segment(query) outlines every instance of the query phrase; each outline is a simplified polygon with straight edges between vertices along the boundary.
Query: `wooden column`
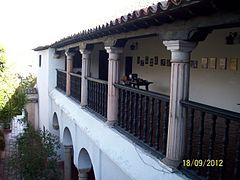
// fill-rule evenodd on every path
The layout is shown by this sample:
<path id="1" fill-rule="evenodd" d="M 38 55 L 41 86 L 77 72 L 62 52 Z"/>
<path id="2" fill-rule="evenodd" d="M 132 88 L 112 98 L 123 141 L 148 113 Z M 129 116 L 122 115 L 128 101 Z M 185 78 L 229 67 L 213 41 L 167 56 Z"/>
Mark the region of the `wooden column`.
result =
<path id="1" fill-rule="evenodd" d="M 109 52 L 108 71 L 108 93 L 107 112 L 107 123 L 109 126 L 113 126 L 117 120 L 118 108 L 118 89 L 114 87 L 113 83 L 118 83 L 119 81 L 119 64 L 120 56 L 123 50 L 121 49 L 123 48 L 109 47 L 105 47 L 105 48 L 108 54 Z"/>
<path id="2" fill-rule="evenodd" d="M 71 77 L 70 79 L 70 74 L 72 70 L 73 66 L 73 59 L 74 53 L 72 52 L 67 51 L 65 54 L 66 54 L 67 58 L 67 65 L 66 80 L 66 95 L 69 96 L 70 96 L 70 81 Z"/>
<path id="3" fill-rule="evenodd" d="M 179 40 L 175 40 L 171 41 L 163 41 L 163 43 L 167 48 L 167 49 L 171 51 L 171 72 L 170 95 L 169 118 L 168 129 L 167 148 L 166 157 L 163 161 L 170 166 L 177 167 L 182 160 L 184 155 L 185 139 L 186 115 L 186 111 L 183 107 L 180 102 L 182 100 L 188 100 L 189 96 L 189 82 L 190 68 L 189 64 L 191 51 L 196 47 L 196 43 L 192 42 L 185 41 Z"/>
<path id="4" fill-rule="evenodd" d="M 88 68 L 89 64 L 90 56 L 91 51 L 84 49 L 80 49 L 80 51 L 82 55 L 82 70 L 81 87 L 81 106 L 86 106 L 87 104 L 87 100 L 88 92 L 87 90 L 88 82 L 86 78 L 89 74 L 89 66 Z"/>

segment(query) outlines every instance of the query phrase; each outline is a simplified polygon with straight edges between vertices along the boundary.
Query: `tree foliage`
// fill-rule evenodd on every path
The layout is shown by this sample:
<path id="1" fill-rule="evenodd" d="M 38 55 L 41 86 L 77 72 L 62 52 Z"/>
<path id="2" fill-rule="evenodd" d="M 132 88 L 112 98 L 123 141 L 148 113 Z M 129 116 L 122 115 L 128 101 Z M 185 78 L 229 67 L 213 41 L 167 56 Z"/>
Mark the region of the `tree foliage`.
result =
<path id="1" fill-rule="evenodd" d="M 17 140 L 15 145 L 17 150 L 11 156 L 9 162 L 10 167 L 17 173 L 19 173 L 25 180 L 46 179 L 59 180 L 59 172 L 57 162 L 59 158 L 57 154 L 56 150 L 60 148 L 59 140 L 56 136 L 47 131 L 44 132 L 40 130 L 39 131 L 35 131 L 32 126 L 28 125 L 24 130 L 24 132 L 17 137 Z"/>
<path id="2" fill-rule="evenodd" d="M 0 47 L 0 80 L 1 84 L 0 89 L 0 110 L 4 107 L 14 93 L 18 85 L 16 76 L 12 73 L 10 68 L 7 66 L 6 61 L 6 56 L 5 49 L 2 47 Z"/>
<path id="3" fill-rule="evenodd" d="M 27 88 L 31 88 L 32 86 L 33 88 L 36 83 L 36 77 L 35 77 L 31 74 L 24 79 L 19 75 L 12 72 L 11 73 L 11 68 L 8 67 L 6 62 L 6 58 L 5 49 L 1 47 L 0 48 L 0 80 L 1 84 L 0 89 L 0 122 L 2 122 L 6 124 L 15 116 L 19 114 L 22 110 L 27 101 L 26 95 L 24 91 Z"/>

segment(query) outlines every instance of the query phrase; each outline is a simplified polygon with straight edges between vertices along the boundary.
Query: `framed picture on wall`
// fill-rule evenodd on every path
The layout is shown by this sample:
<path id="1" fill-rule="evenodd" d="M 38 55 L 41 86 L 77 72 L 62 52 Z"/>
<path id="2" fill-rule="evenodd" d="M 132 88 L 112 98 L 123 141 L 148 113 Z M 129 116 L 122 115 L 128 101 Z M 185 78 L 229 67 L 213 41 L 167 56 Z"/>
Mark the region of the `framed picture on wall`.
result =
<path id="1" fill-rule="evenodd" d="M 208 67 L 208 58 L 204 57 L 201 59 L 201 68 L 203 69 L 207 69 Z"/>
<path id="2" fill-rule="evenodd" d="M 229 66 L 229 70 L 236 71 L 237 71 L 238 67 L 238 59 L 236 58 L 230 58 Z"/>
<path id="3" fill-rule="evenodd" d="M 150 58 L 150 66 L 153 66 L 153 58 Z"/>
<path id="4" fill-rule="evenodd" d="M 216 57 L 212 57 L 210 58 L 209 59 L 209 64 L 208 65 L 209 69 L 216 69 L 216 62 L 217 58 Z"/>
<path id="5" fill-rule="evenodd" d="M 196 60 L 191 60 L 190 63 L 190 67 L 195 69 L 198 68 L 198 61 Z"/>
<path id="6" fill-rule="evenodd" d="M 165 66 L 166 64 L 166 59 L 161 59 L 161 66 Z"/>
<path id="7" fill-rule="evenodd" d="M 147 56 L 145 56 L 145 64 L 149 64 L 149 57 Z"/>
<path id="8" fill-rule="evenodd" d="M 158 56 L 155 56 L 154 59 L 154 64 L 157 65 L 158 65 Z"/>
<path id="9" fill-rule="evenodd" d="M 137 64 L 140 64 L 140 56 L 138 56 L 137 59 Z"/>
<path id="10" fill-rule="evenodd" d="M 226 70 L 227 66 L 227 58 L 219 58 L 219 69 L 224 70 Z"/>

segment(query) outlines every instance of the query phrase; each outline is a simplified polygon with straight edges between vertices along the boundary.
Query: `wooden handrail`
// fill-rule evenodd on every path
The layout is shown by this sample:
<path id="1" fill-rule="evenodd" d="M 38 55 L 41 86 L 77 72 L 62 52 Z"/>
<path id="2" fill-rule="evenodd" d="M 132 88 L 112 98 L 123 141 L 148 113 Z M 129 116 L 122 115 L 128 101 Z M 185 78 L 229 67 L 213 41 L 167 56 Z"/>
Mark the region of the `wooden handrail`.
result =
<path id="1" fill-rule="evenodd" d="M 108 82 L 103 80 L 102 80 L 90 77 L 85 77 L 86 79 L 91 81 L 103 84 L 106 84 L 107 86 Z"/>
<path id="2" fill-rule="evenodd" d="M 211 114 L 221 117 L 226 118 L 224 119 L 234 120 L 240 122 L 240 113 L 238 113 L 231 111 L 215 107 L 199 103 L 191 101 L 181 101 L 181 103 L 184 107 L 188 107 L 193 108 L 197 110 L 203 111 L 208 113 Z"/>
<path id="3" fill-rule="evenodd" d="M 55 70 L 61 72 L 66 73 L 66 71 L 65 70 L 57 69 Z"/>
<path id="4" fill-rule="evenodd" d="M 169 101 L 170 97 L 169 99 L 169 96 L 161 94 L 154 92 L 149 91 L 135 88 L 120 84 L 116 83 L 113 85 L 117 88 L 126 90 L 136 93 L 143 95 L 152 97 L 158 99 L 160 99 L 164 101 Z"/>
<path id="5" fill-rule="evenodd" d="M 81 78 L 82 76 L 82 75 L 74 73 L 71 72 L 70 75 Z"/>

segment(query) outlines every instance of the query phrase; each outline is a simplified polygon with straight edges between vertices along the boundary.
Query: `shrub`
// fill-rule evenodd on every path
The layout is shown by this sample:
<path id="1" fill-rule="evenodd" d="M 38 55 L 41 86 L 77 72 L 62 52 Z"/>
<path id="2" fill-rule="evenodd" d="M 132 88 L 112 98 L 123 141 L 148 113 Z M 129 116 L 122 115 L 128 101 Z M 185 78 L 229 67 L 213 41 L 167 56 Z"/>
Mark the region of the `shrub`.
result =
<path id="1" fill-rule="evenodd" d="M 17 172 L 22 175 L 25 180 L 40 179 L 59 179 L 59 173 L 58 169 L 57 162 L 59 158 L 57 155 L 56 150 L 60 147 L 59 144 L 58 138 L 47 131 L 46 132 L 40 131 L 36 131 L 29 125 L 24 131 L 17 139 L 16 143 L 16 147 L 17 151 L 11 155 L 9 165 Z"/>

